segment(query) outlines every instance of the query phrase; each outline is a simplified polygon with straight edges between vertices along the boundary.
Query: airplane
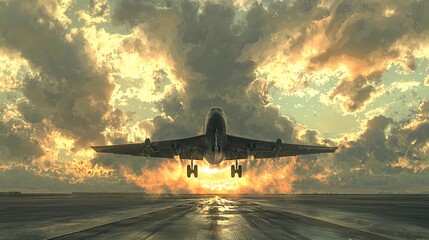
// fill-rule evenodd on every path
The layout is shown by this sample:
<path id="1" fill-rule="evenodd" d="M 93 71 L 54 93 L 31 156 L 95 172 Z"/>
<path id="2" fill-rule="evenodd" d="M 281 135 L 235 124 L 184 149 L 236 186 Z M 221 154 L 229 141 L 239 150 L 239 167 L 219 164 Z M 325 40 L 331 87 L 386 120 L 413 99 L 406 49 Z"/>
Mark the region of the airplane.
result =
<path id="1" fill-rule="evenodd" d="M 218 165 L 225 160 L 235 160 L 235 165 L 231 165 L 231 177 L 235 177 L 236 173 L 240 179 L 242 176 L 242 166 L 238 164 L 238 160 L 245 159 L 274 158 L 307 154 L 326 153 L 336 152 L 337 147 L 333 147 L 302 145 L 283 143 L 280 137 L 275 142 L 245 138 L 227 134 L 227 119 L 225 114 L 221 108 L 217 107 L 213 107 L 207 112 L 205 123 L 205 134 L 187 138 L 151 142 L 150 138 L 145 139 L 144 143 L 137 143 L 117 145 L 101 146 L 91 146 L 96 152 L 128 155 L 145 157 L 164 158 L 169 158 L 178 157 L 181 159 L 191 159 L 190 165 L 187 165 L 187 177 L 190 178 L 192 173 L 196 179 L 198 176 L 198 166 L 194 164 L 194 160 L 205 160 L 212 164 Z"/>

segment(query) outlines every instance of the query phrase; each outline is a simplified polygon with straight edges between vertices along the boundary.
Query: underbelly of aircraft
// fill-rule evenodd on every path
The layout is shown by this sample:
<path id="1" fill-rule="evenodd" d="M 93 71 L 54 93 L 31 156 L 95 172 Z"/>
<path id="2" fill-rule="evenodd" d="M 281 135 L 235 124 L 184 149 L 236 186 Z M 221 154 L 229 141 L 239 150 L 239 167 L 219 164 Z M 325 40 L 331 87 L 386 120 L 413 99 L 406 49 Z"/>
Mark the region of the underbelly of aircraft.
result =
<path id="1" fill-rule="evenodd" d="M 217 152 L 219 151 L 214 151 L 216 152 L 209 152 L 204 154 L 204 159 L 210 163 L 211 164 L 219 164 L 225 159 L 225 155 L 223 151 Z"/>

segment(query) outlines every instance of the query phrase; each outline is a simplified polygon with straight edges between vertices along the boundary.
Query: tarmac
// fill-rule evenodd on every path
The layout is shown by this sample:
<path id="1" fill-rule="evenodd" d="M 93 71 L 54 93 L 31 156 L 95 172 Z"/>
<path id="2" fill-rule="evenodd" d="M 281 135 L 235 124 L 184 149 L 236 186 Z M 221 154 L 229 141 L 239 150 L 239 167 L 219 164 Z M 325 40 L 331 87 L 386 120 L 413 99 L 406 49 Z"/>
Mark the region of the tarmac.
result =
<path id="1" fill-rule="evenodd" d="M 213 239 L 429 239 L 429 195 L 256 195 L 155 195 L 133 194 L 87 194 L 83 193 L 65 194 L 14 194 L 0 194 L 0 239 Z"/>

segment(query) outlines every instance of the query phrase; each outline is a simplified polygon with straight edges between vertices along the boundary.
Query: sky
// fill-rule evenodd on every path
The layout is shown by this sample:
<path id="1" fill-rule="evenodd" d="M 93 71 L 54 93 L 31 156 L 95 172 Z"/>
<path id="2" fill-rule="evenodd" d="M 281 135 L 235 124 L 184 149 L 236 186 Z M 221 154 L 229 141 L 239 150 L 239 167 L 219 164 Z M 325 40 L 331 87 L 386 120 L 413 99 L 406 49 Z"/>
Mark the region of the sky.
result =
<path id="1" fill-rule="evenodd" d="M 2 0 L 0 7 L 0 191 L 47 192 L 98 192 L 197 193 L 429 193 L 429 14 L 429 1 L 412 0 L 408 1 L 373 0 L 351 1 L 306 0 L 302 1 L 188 0 L 169 1 L 103 0 L 76 1 L 70 0 Z M 147 137 L 154 141 L 194 136 L 202 133 L 205 114 L 213 106 L 222 107 L 228 118 L 228 134 L 273 141 L 280 138 L 289 143 L 340 146 L 336 153 L 272 159 L 243 160 L 243 178 L 230 178 L 230 161 L 214 166 L 199 161 L 199 179 L 185 177 L 188 161 L 177 159 L 154 159 L 95 153 L 89 146 L 141 142 Z"/>

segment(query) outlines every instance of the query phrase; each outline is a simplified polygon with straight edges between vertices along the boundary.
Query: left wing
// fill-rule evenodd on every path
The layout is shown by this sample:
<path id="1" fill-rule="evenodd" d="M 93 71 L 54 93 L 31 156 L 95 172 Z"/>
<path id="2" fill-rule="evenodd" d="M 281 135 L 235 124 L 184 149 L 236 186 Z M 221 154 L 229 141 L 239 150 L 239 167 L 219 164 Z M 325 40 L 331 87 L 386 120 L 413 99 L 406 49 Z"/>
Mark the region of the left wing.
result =
<path id="1" fill-rule="evenodd" d="M 281 139 L 277 139 L 277 142 L 266 141 L 251 139 L 246 138 L 227 135 L 227 139 L 226 160 L 245 159 L 252 154 L 256 158 L 272 158 L 288 156 L 293 156 L 307 154 L 326 153 L 335 152 L 337 147 L 314 146 L 308 145 L 302 145 L 283 143 Z"/>
<path id="2" fill-rule="evenodd" d="M 157 141 L 151 142 L 150 139 L 146 139 L 144 143 L 126 144 L 117 145 L 101 146 L 91 146 L 96 152 L 128 155 L 137 156 L 149 157 L 164 158 L 172 158 L 175 156 L 180 156 L 181 159 L 191 159 L 192 156 L 194 160 L 203 160 L 203 155 L 204 137 L 205 136 L 202 135 L 193 137 L 180 139 L 161 141 Z"/>

